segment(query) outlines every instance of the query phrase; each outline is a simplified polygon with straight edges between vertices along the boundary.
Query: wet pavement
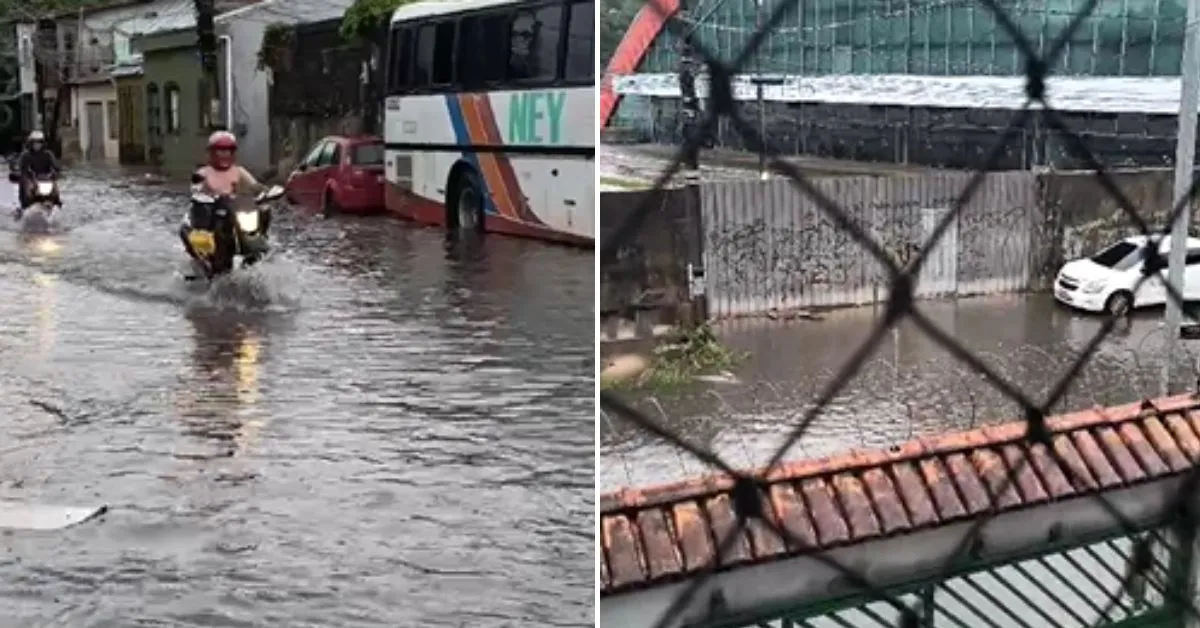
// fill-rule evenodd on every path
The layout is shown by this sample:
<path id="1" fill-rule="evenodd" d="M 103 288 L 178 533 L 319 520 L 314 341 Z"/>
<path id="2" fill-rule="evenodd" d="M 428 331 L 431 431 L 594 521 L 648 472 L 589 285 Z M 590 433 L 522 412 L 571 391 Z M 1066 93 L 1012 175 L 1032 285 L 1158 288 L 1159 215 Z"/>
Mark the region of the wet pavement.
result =
<path id="1" fill-rule="evenodd" d="M 864 341 L 883 310 L 868 308 L 826 312 L 822 321 L 736 321 L 718 328 L 727 345 L 748 354 L 735 372 L 740 382 L 705 384 L 686 390 L 642 396 L 638 405 L 692 442 L 713 449 L 736 466 L 753 467 L 764 464 L 852 352 Z M 885 337 L 861 371 L 817 418 L 789 454 L 788 459 L 822 456 L 860 447 L 882 447 L 914 437 L 1011 420 L 1022 416 L 1015 404 L 907 322 Z M 1103 319 L 1057 307 L 1048 295 L 971 298 L 955 302 L 925 302 L 919 306 L 936 324 L 1033 399 L 1041 403 L 1103 325 Z M 1162 309 L 1141 312 L 1106 339 L 1055 410 L 1117 404 L 1161 394 L 1166 340 L 1161 328 Z M 597 481 L 601 491 L 680 479 L 708 471 L 704 466 L 678 449 L 640 431 L 616 417 L 604 416 L 601 423 L 602 448 Z M 1176 355 L 1175 390 L 1185 381 L 1195 382 L 1200 352 L 1200 341 L 1182 341 Z"/>
<path id="2" fill-rule="evenodd" d="M 22 237 L 6 216 L 0 218 L 0 435 L 0 499 L 63 504 L 109 503 L 111 510 L 102 520 L 54 533 L 10 533 L 0 536 L 0 626 L 585 626 L 593 621 L 594 263 L 591 253 L 508 239 L 448 244 L 441 232 L 381 218 L 323 220 L 282 210 L 274 228 L 280 254 L 250 274 L 204 293 L 173 275 L 183 265 L 175 229 L 182 211 L 179 198 L 157 187 L 115 186 L 99 174 L 74 173 L 63 182 L 67 232 L 47 237 Z"/>

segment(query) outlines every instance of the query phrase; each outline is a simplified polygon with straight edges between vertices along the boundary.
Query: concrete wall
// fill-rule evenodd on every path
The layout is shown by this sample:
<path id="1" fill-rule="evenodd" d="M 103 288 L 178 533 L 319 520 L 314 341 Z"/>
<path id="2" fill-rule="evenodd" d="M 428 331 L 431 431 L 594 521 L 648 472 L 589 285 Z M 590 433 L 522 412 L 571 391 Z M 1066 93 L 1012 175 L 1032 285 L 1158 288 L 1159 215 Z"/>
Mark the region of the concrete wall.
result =
<path id="1" fill-rule="evenodd" d="M 823 216 L 818 207 L 785 180 L 709 183 L 702 187 L 700 211 L 691 219 L 684 212 L 684 196 L 678 189 L 659 192 L 605 192 L 601 194 L 601 246 L 621 221 L 648 194 L 658 204 L 630 244 L 623 248 L 614 265 L 601 265 L 601 316 L 628 318 L 651 293 L 647 308 L 672 314 L 685 306 L 688 220 L 703 221 L 706 282 L 710 316 L 762 315 L 793 308 L 849 306 L 887 299 L 887 281 L 877 264 L 846 231 Z M 1063 262 L 1096 251 L 1119 237 L 1136 233 L 1133 221 L 1091 172 L 1043 172 L 1015 171 L 990 176 L 957 220 L 953 221 L 922 274 L 918 297 L 944 297 L 1048 289 Z M 910 260 L 971 175 L 945 172 L 928 174 L 818 179 L 815 185 L 902 265 Z M 1169 168 L 1117 171 L 1111 176 L 1125 196 L 1154 229 L 1162 229 L 1171 206 L 1173 173 Z M 1194 202 L 1193 235 L 1200 234 Z"/>
<path id="2" fill-rule="evenodd" d="M 223 43 L 219 60 L 223 109 L 231 99 L 233 112 L 225 112 L 224 119 L 231 122 L 230 126 L 239 138 L 239 159 L 244 166 L 256 173 L 264 172 L 272 166 L 270 150 L 270 127 L 268 115 L 269 71 L 257 69 L 257 57 L 267 23 L 251 14 L 237 16 L 218 24 L 218 34 L 230 36 L 233 65 L 233 79 L 232 99 L 225 98 L 226 57 Z"/>
<path id="3" fill-rule="evenodd" d="M 775 153 L 880 163 L 897 163 L 960 169 L 981 168 L 1001 131 L 1007 128 L 1017 112 L 1000 109 L 966 109 L 813 102 L 766 102 L 761 112 L 767 145 Z M 1134 113 L 1107 113 L 1059 112 L 1065 124 L 1084 139 L 1101 164 L 1111 167 L 1158 167 L 1172 164 L 1177 127 L 1177 116 Z M 1086 168 L 1086 163 L 1065 149 L 1063 138 L 1033 118 L 1002 149 L 992 169 L 1014 170 L 1046 165 L 1062 170 Z M 635 99 L 633 111 L 618 113 L 619 123 L 637 136 L 660 144 L 679 145 L 682 139 L 678 98 L 647 97 Z M 714 147 L 746 150 L 746 142 L 727 120 L 722 118 L 713 139 Z M 739 115 L 757 129 L 760 113 L 756 101 L 738 101 Z"/>
<path id="4" fill-rule="evenodd" d="M 600 265 L 600 316 L 603 336 L 607 339 L 618 339 L 620 330 L 632 326 L 641 328 L 639 336 L 648 336 L 652 326 L 674 324 L 686 318 L 689 305 L 687 277 L 688 244 L 685 235 L 690 224 L 683 190 L 678 189 L 606 192 L 600 196 L 601 223 L 600 242 L 601 249 L 608 246 L 617 228 L 644 203 L 651 204 L 651 210 L 641 228 L 619 248 L 614 263 Z"/>
<path id="5" fill-rule="evenodd" d="M 147 113 L 147 148 L 149 163 L 160 166 L 170 175 L 185 175 L 204 159 L 204 146 L 208 132 L 200 127 L 200 67 L 196 57 L 196 49 L 190 46 L 150 50 L 145 50 L 143 65 L 143 85 L 148 88 L 151 83 L 157 85 L 159 93 L 158 122 L 157 126 Z M 168 133 L 166 121 L 168 103 L 165 87 L 172 83 L 180 87 L 179 131 Z M 156 146 L 161 149 L 155 161 Z M 148 113 L 152 106 L 147 100 Z"/>

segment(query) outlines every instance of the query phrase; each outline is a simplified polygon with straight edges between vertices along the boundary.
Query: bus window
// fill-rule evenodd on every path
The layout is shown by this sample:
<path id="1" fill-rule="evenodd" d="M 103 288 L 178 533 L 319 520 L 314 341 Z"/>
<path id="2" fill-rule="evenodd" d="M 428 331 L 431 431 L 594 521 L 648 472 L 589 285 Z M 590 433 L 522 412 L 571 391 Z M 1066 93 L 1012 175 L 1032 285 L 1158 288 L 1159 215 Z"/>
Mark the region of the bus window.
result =
<path id="1" fill-rule="evenodd" d="M 433 72 L 435 47 L 436 29 L 435 24 L 424 24 L 416 31 L 415 55 L 411 86 L 415 88 L 421 88 L 428 87 L 431 83 Z"/>
<path id="2" fill-rule="evenodd" d="M 505 78 L 507 66 L 505 55 L 495 53 L 508 49 L 508 18 L 503 14 L 480 16 L 469 16 L 460 21 L 457 57 L 457 81 L 466 88 L 478 88 L 491 83 L 502 82 Z"/>
<path id="3" fill-rule="evenodd" d="M 456 23 L 451 21 L 444 21 L 437 24 L 435 31 L 432 81 L 433 85 L 447 85 L 453 83 L 454 56 Z"/>
<path id="4" fill-rule="evenodd" d="M 558 75 L 558 52 L 561 27 L 561 5 L 552 5 L 539 8 L 535 11 L 527 10 L 518 13 L 512 23 L 510 41 L 509 79 L 518 81 L 535 80 L 553 81 Z"/>
<path id="5" fill-rule="evenodd" d="M 413 57 L 412 52 L 412 28 L 402 28 L 391 31 L 391 45 L 389 69 L 389 94 L 395 94 L 404 91 L 409 85 Z"/>
<path id="6" fill-rule="evenodd" d="M 595 24 L 594 2 L 590 0 L 586 2 L 578 2 L 570 5 L 570 19 L 567 35 L 566 58 L 564 73 L 565 78 L 570 81 L 594 81 L 596 69 L 594 40 Z"/>

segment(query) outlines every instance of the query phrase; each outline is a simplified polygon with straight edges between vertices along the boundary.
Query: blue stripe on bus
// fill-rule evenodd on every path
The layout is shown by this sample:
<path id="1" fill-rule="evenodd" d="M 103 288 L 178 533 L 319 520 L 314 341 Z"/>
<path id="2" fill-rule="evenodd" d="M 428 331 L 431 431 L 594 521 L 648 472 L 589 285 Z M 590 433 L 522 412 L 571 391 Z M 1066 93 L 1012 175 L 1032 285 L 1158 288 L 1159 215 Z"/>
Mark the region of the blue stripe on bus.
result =
<path id="1" fill-rule="evenodd" d="M 457 144 L 461 146 L 469 146 L 474 144 L 470 135 L 469 129 L 464 118 L 461 106 L 456 95 L 448 93 L 445 98 L 450 119 L 454 131 Z M 484 212 L 490 214 L 498 213 L 492 201 L 492 196 L 485 177 L 482 176 L 482 169 L 474 152 L 463 150 L 461 154 L 474 168 L 479 182 L 483 187 Z"/>

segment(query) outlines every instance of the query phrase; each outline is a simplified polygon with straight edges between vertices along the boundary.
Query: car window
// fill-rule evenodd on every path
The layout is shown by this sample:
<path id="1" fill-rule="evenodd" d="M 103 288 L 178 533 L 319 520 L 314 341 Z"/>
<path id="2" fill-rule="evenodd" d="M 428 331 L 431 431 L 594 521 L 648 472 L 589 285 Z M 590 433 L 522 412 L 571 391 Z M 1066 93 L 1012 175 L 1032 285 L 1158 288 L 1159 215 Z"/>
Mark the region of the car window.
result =
<path id="1" fill-rule="evenodd" d="M 384 160 L 384 145 L 381 143 L 369 143 L 365 144 L 360 144 L 354 147 L 351 152 L 351 164 L 356 165 L 381 165 Z"/>
<path id="2" fill-rule="evenodd" d="M 337 144 L 334 142 L 326 142 L 318 159 L 316 165 L 318 167 L 323 167 L 331 165 L 334 163 L 334 157 L 337 151 Z"/>
<path id="3" fill-rule="evenodd" d="M 1196 249 L 1191 249 L 1187 251 L 1186 260 L 1186 265 L 1200 265 L 1200 250 Z"/>
<path id="4" fill-rule="evenodd" d="M 312 148 L 308 154 L 301 163 L 308 166 L 314 166 L 316 163 L 325 145 L 325 141 L 318 141 Z"/>
<path id="5" fill-rule="evenodd" d="M 1139 247 L 1127 241 L 1122 241 L 1111 246 L 1091 257 L 1091 261 L 1102 266 L 1116 270 L 1125 270 L 1132 267 L 1142 257 Z"/>

